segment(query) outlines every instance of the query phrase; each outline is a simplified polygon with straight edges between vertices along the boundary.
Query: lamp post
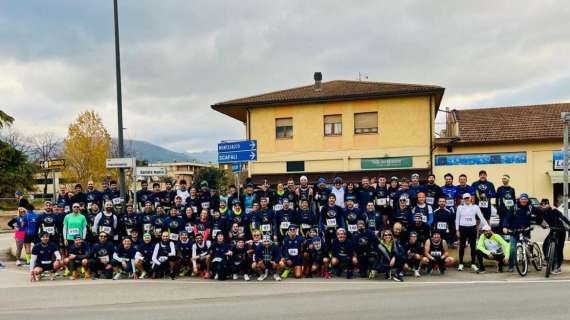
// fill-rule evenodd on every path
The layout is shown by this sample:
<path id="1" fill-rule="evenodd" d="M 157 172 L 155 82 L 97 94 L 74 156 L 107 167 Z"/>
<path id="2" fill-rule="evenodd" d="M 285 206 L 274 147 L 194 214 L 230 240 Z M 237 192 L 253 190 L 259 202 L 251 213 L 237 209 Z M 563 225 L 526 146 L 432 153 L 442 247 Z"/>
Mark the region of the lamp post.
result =
<path id="1" fill-rule="evenodd" d="M 120 62 L 119 30 L 118 13 L 118 7 L 117 0 L 114 0 L 114 25 L 115 47 L 116 73 L 117 101 L 118 130 L 118 144 L 119 158 L 123 158 L 124 156 L 123 128 L 122 107 L 121 75 Z M 125 200 L 125 173 L 124 168 L 119 168 L 119 175 L 120 197 Z"/>
<path id="2" fill-rule="evenodd" d="M 564 123 L 564 127 L 563 134 L 564 134 L 563 141 L 563 167 L 564 165 L 563 172 L 563 199 L 564 207 L 563 205 L 564 212 L 564 216 L 568 218 L 568 192 L 569 194 L 568 187 L 568 163 L 569 159 L 568 154 L 569 127 L 570 119 L 570 112 L 562 112 L 561 117 Z"/>

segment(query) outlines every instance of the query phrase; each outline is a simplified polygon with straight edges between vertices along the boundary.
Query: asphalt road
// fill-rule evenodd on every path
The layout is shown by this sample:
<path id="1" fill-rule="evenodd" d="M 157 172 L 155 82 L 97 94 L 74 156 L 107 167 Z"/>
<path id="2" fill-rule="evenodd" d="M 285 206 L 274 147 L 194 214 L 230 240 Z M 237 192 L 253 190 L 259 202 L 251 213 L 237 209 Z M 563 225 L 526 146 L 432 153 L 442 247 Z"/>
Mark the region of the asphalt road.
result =
<path id="1" fill-rule="evenodd" d="M 482 275 L 477 275 L 470 272 L 450 272 L 444 276 L 425 276 L 418 280 L 407 277 L 404 284 L 381 280 L 372 281 L 360 279 L 347 281 L 343 279 L 322 280 L 315 279 L 256 282 L 231 281 L 221 282 L 197 279 L 121 281 L 103 280 L 58 280 L 29 283 L 27 272 L 10 264 L 8 269 L 0 271 L 0 319 L 102 319 L 170 319 L 179 318 L 202 319 L 373 319 L 383 318 L 416 319 L 568 319 L 570 312 L 570 268 L 565 265 L 565 273 L 548 279 L 543 278 L 542 274 L 532 273 L 524 279 L 515 274 L 497 274 L 492 272 Z"/>

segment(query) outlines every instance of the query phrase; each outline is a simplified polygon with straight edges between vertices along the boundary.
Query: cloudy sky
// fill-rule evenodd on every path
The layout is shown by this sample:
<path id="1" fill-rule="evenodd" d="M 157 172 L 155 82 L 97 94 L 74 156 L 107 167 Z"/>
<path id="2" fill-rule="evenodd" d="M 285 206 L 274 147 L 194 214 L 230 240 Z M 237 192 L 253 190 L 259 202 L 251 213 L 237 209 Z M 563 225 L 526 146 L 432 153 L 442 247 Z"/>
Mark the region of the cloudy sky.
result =
<path id="1" fill-rule="evenodd" d="M 360 71 L 371 81 L 389 81 L 444 85 L 446 91 L 442 106 L 457 108 L 570 101 L 570 5 L 565 1 L 426 1 L 360 1 L 305 1 L 119 0 L 125 137 L 149 141 L 177 151 L 213 150 L 218 140 L 243 138 L 244 129 L 241 123 L 209 109 L 211 104 L 229 99 L 311 83 L 314 70 L 323 72 L 324 80 L 341 79 L 356 80 Z M 93 109 L 100 113 L 111 133 L 116 136 L 116 110 L 112 0 L 33 0 L 22 1 L 0 0 L 0 108 L 16 118 L 15 129 L 25 134 L 52 132 L 63 137 L 70 122 L 83 110 Z"/>

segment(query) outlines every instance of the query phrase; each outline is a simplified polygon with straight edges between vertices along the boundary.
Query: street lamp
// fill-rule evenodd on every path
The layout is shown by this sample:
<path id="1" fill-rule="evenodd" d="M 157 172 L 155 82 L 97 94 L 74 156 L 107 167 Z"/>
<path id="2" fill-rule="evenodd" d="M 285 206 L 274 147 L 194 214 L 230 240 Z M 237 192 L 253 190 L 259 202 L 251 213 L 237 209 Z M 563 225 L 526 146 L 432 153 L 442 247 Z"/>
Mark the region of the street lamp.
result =
<path id="1" fill-rule="evenodd" d="M 122 110 L 122 101 L 121 80 L 120 57 L 119 34 L 118 7 L 117 0 L 114 0 L 114 24 L 115 46 L 116 70 L 117 103 L 118 129 L 118 139 L 119 159 L 124 157 L 123 127 Z M 126 200 L 125 195 L 125 173 L 124 168 L 119 168 L 119 175 L 120 197 Z"/>
<path id="2" fill-rule="evenodd" d="M 568 218 L 568 160 L 569 162 L 568 153 L 569 126 L 570 120 L 570 112 L 562 112 L 561 117 L 564 123 L 563 152 L 564 159 L 563 162 L 563 199 L 564 207 L 563 205 L 564 212 L 564 216 Z"/>

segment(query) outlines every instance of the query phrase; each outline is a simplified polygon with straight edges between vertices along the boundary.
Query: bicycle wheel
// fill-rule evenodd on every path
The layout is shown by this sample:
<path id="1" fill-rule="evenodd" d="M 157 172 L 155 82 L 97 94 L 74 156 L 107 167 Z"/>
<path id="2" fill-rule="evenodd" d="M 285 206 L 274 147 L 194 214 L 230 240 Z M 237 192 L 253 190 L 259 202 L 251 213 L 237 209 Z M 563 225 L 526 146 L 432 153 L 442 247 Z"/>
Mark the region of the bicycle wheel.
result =
<path id="1" fill-rule="evenodd" d="M 533 243 L 528 247 L 531 251 L 531 261 L 536 271 L 541 271 L 542 269 L 543 261 L 543 257 L 540 246 L 535 242 L 531 242 Z"/>
<path id="2" fill-rule="evenodd" d="M 528 263 L 527 254 L 525 246 L 519 243 L 516 247 L 516 268 L 518 273 L 523 277 L 527 275 L 528 271 Z"/>
<path id="3" fill-rule="evenodd" d="M 550 275 L 550 274 L 554 267 L 555 246 L 555 241 L 551 240 L 548 247 L 547 256 L 547 266 L 545 272 L 545 276 L 547 279 Z"/>

